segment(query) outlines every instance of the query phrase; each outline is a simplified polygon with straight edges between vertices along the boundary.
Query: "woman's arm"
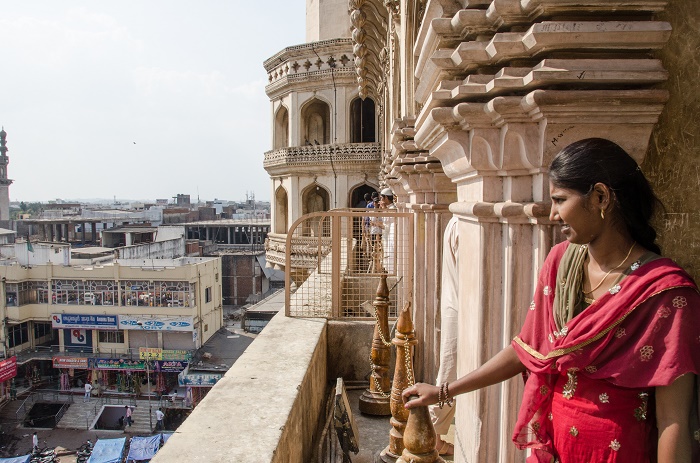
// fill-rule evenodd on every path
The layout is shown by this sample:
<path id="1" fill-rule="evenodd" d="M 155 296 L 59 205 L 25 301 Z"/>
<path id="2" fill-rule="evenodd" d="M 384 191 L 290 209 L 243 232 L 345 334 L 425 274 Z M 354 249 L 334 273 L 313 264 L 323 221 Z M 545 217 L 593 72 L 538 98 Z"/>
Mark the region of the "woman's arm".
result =
<path id="1" fill-rule="evenodd" d="M 498 383 L 510 378 L 524 371 L 525 367 L 520 361 L 513 347 L 509 345 L 477 369 L 449 384 L 449 392 L 451 397 Z M 419 383 L 404 390 L 402 396 L 407 409 L 419 406 L 425 406 L 437 403 L 439 387 L 423 383 Z M 416 399 L 408 400 L 411 395 L 419 395 Z"/>
<path id="2" fill-rule="evenodd" d="M 659 431 L 658 446 L 658 463 L 691 463 L 691 434 L 689 424 L 695 375 L 687 374 L 678 378 L 669 386 L 656 387 L 656 402 L 657 426 Z"/>

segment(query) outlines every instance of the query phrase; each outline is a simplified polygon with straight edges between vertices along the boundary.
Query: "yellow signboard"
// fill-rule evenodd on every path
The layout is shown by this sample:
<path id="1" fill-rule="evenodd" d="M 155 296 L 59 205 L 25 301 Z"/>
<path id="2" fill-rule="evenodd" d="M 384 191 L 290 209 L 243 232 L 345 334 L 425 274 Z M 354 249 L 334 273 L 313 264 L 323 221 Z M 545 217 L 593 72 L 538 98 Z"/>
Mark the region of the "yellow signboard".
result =
<path id="1" fill-rule="evenodd" d="M 147 348 L 139 347 L 139 358 L 145 360 L 163 360 L 163 349 L 159 348 Z"/>

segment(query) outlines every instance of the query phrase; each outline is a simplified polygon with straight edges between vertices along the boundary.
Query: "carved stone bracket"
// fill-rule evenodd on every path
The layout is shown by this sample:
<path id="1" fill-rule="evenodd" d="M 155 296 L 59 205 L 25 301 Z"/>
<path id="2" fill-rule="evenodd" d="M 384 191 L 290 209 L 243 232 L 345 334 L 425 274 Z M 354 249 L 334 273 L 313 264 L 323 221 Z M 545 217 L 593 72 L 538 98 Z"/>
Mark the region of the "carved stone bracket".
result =
<path id="1" fill-rule="evenodd" d="M 525 175 L 543 172 L 555 154 L 565 146 L 580 139 L 597 136 L 611 139 L 624 148 L 640 162 L 646 150 L 650 134 L 667 98 L 667 92 L 662 90 L 594 91 L 572 91 L 538 90 L 522 97 L 499 97 L 487 103 L 462 103 L 452 108 L 434 108 L 414 138 L 418 145 L 440 160 L 446 174 L 455 181 L 461 178 L 478 175 Z"/>
<path id="2" fill-rule="evenodd" d="M 380 59 L 380 55 L 386 45 L 388 22 L 387 8 L 378 0 L 349 0 L 349 9 L 352 28 L 352 39 L 354 43 L 353 51 L 355 55 L 355 67 L 357 76 L 359 95 L 363 99 L 371 95 L 377 100 L 380 93 L 379 89 L 383 74 L 383 69 Z"/>

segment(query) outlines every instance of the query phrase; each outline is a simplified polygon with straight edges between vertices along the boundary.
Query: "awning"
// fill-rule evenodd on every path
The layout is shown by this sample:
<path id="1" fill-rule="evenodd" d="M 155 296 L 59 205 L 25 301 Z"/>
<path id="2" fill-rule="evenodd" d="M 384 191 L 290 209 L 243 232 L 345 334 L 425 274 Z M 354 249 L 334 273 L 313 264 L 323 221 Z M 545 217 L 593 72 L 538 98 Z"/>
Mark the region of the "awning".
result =
<path id="1" fill-rule="evenodd" d="M 87 463 L 117 463 L 121 462 L 126 441 L 126 437 L 113 439 L 99 439 L 94 446 L 91 455 L 87 461 Z"/>
<path id="2" fill-rule="evenodd" d="M 173 433 L 163 433 L 152 436 L 144 437 L 132 437 L 130 441 L 130 449 L 127 457 L 127 461 L 138 460 L 149 460 L 154 457 L 161 445 L 160 441 L 166 442 Z"/>
<path id="3" fill-rule="evenodd" d="M 0 458 L 0 463 L 27 463 L 30 461 L 31 455 L 23 455 L 25 456 L 20 456 L 8 458 Z"/>

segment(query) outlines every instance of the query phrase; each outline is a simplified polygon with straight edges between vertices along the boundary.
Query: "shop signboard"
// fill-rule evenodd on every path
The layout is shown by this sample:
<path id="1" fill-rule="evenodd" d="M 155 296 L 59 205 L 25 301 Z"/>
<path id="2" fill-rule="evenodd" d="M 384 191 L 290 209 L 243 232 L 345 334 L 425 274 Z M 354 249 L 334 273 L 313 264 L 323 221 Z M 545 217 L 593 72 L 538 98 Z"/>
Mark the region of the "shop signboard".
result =
<path id="1" fill-rule="evenodd" d="M 9 358 L 0 361 L 0 382 L 8 381 L 13 378 L 17 375 L 17 368 L 16 355 Z"/>
<path id="2" fill-rule="evenodd" d="M 163 350 L 159 348 L 149 348 L 139 347 L 139 358 L 143 360 L 163 360 Z"/>
<path id="3" fill-rule="evenodd" d="M 175 360 L 165 360 L 161 361 L 154 361 L 155 366 L 154 369 L 157 372 L 174 372 L 178 373 L 182 371 L 187 367 L 188 363 L 183 361 Z"/>
<path id="4" fill-rule="evenodd" d="M 88 358 L 82 357 L 69 357 L 56 356 L 52 357 L 53 368 L 70 369 L 88 369 Z"/>
<path id="5" fill-rule="evenodd" d="M 52 316 L 52 328 L 57 329 L 69 328 L 107 330 L 118 330 L 118 320 L 116 315 L 100 315 L 53 313 Z"/>
<path id="6" fill-rule="evenodd" d="M 141 360 L 121 359 L 92 358 L 90 363 L 92 368 L 104 370 L 146 370 L 145 361 Z"/>
<path id="7" fill-rule="evenodd" d="M 188 361 L 192 359 L 192 351 L 188 350 L 172 350 L 162 349 L 162 360 L 181 360 Z"/>
<path id="8" fill-rule="evenodd" d="M 223 377 L 223 373 L 207 373 L 189 372 L 186 374 L 182 374 L 178 375 L 178 384 L 182 387 L 186 386 L 193 387 L 211 387 L 215 385 L 217 381 Z"/>
<path id="9" fill-rule="evenodd" d="M 168 331 L 191 332 L 194 328 L 193 317 L 182 316 L 182 317 L 173 316 L 153 317 L 146 318 L 127 315 L 119 315 L 119 329 L 130 330 Z"/>

